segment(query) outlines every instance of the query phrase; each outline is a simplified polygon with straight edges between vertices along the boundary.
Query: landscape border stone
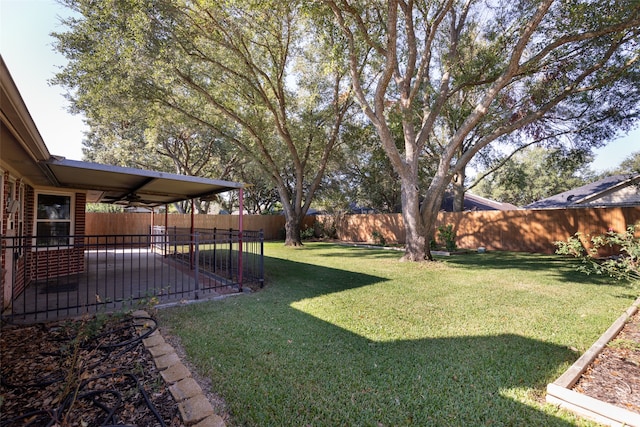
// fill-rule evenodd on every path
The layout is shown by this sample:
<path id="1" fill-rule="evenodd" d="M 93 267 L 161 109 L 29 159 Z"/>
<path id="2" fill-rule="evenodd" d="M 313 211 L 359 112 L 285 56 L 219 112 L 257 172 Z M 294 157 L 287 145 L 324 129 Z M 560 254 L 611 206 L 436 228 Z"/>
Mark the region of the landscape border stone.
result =
<path id="1" fill-rule="evenodd" d="M 152 357 L 157 368 L 177 403 L 182 420 L 186 426 L 201 427 L 225 427 L 225 423 L 221 416 L 216 414 L 210 402 L 204 394 L 202 389 L 192 377 L 191 372 L 181 361 L 174 348 L 166 342 L 158 330 L 157 330 L 143 340 L 144 346 Z M 139 310 L 131 313 L 131 315 L 137 328 L 138 335 L 142 335 L 149 331 L 149 325 L 143 320 L 150 317 L 146 311 Z"/>
<path id="2" fill-rule="evenodd" d="M 605 425 L 614 426 L 627 426 L 640 427 L 640 414 L 599 400 L 575 391 L 572 388 L 589 366 L 606 346 L 622 329 L 631 316 L 637 312 L 640 305 L 639 297 L 570 368 L 552 383 L 547 385 L 546 401 L 575 413 L 576 414 L 588 418 Z"/>

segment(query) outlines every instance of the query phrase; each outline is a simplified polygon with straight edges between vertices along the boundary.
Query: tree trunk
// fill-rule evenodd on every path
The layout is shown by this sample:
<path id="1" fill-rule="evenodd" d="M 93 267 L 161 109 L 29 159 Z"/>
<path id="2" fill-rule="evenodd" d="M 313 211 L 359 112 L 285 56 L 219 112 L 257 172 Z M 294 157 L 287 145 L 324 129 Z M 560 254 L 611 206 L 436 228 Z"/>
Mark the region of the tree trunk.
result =
<path id="1" fill-rule="evenodd" d="M 417 183 L 404 177 L 401 181 L 402 213 L 406 233 L 405 240 L 405 253 L 402 259 L 404 261 L 422 261 L 431 256 L 428 252 L 428 246 L 421 219 L 420 214 L 419 195 Z"/>
<path id="2" fill-rule="evenodd" d="M 285 216 L 285 246 L 302 246 L 301 231 L 302 220 L 307 212 L 300 205 L 299 200 L 302 194 L 299 188 L 296 185 L 298 199 L 291 197 L 289 190 L 283 183 L 282 181 L 276 179 L 275 182 L 277 191 L 283 208 L 283 212 Z"/>
<path id="3" fill-rule="evenodd" d="M 302 246 L 301 233 L 301 218 L 294 213 L 285 213 L 285 246 Z"/>
<path id="4" fill-rule="evenodd" d="M 465 176 L 465 172 L 463 168 L 462 171 L 457 174 L 456 175 L 453 181 L 453 212 L 460 212 L 464 211 L 464 202 L 465 190 L 464 186 Z"/>
<path id="5" fill-rule="evenodd" d="M 441 176 L 435 175 L 425 194 L 425 197 L 420 208 L 420 214 L 421 222 L 427 241 L 428 241 L 433 237 L 435 237 L 435 227 L 438 215 L 441 208 L 442 202 L 448 182 L 446 179 Z M 426 256 L 428 260 L 433 260 L 429 247 L 427 245 L 426 252 Z"/>

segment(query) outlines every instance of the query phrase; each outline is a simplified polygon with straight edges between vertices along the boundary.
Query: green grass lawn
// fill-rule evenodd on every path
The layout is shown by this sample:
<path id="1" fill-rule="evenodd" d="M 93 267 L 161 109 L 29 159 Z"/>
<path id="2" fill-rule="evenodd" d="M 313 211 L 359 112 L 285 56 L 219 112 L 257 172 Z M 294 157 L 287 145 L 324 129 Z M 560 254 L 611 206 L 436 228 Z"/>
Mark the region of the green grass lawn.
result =
<path id="1" fill-rule="evenodd" d="M 258 293 L 160 311 L 161 324 L 180 337 L 190 360 L 201 374 L 211 379 L 213 390 L 224 397 L 233 417 L 229 425 L 272 426 L 300 426 L 507 425 L 512 426 L 591 425 L 544 403 L 545 386 L 565 371 L 637 297 L 631 288 L 573 271 L 572 260 L 552 256 L 506 253 L 468 254 L 442 258 L 436 263 L 399 263 L 400 252 L 357 248 L 312 242 L 299 249 L 284 248 L 281 243 L 265 244 L 266 287 Z"/>

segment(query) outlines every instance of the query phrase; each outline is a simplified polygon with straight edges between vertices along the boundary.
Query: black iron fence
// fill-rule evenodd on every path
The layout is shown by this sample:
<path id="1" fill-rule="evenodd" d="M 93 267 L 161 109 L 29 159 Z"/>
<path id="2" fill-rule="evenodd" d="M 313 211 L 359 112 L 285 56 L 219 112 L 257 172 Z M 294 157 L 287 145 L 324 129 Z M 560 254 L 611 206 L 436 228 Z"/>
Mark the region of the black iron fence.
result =
<path id="1" fill-rule="evenodd" d="M 238 230 L 228 229 L 197 229 L 191 230 L 186 228 L 155 226 L 152 231 L 153 249 L 165 255 L 170 255 L 207 275 L 212 275 L 230 282 L 239 284 L 248 283 L 263 285 L 264 277 L 263 249 L 264 245 L 264 235 L 262 231 L 243 231 L 242 235 Z"/>
<path id="2" fill-rule="evenodd" d="M 262 231 L 212 230 L 189 230 L 173 228 L 153 227 L 150 233 L 135 235 L 99 235 L 65 236 L 44 242 L 37 240 L 34 236 L 0 237 L 1 250 L 5 257 L 5 268 L 2 275 L 5 304 L 9 307 L 3 311 L 3 317 L 36 321 L 60 318 L 101 311 L 110 311 L 176 301 L 197 299 L 241 291 L 248 286 L 262 287 L 264 278 L 263 257 L 263 235 Z"/>

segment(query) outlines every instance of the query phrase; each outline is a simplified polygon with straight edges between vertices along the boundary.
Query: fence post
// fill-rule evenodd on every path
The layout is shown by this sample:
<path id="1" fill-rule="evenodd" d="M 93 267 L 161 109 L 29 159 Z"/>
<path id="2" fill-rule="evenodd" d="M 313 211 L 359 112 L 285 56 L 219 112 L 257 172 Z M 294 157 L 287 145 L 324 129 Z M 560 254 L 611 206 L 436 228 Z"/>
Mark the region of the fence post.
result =
<path id="1" fill-rule="evenodd" d="M 264 233 L 263 229 L 260 229 L 259 234 L 260 255 L 259 258 L 259 278 L 260 288 L 263 288 L 264 284 Z"/>
<path id="2" fill-rule="evenodd" d="M 243 235 L 242 228 L 238 232 L 238 275 L 239 291 L 242 292 L 243 284 Z"/>
<path id="3" fill-rule="evenodd" d="M 170 249 L 169 242 L 169 235 L 168 214 L 168 206 L 169 205 L 165 204 L 165 214 L 164 233 L 164 237 L 165 235 L 163 250 L 164 248 L 164 254 L 163 252 L 164 257 L 167 257 L 169 253 Z"/>
<path id="4" fill-rule="evenodd" d="M 217 229 L 218 228 L 214 227 L 213 232 L 213 260 L 212 264 L 213 264 L 212 268 L 214 274 L 216 271 L 217 261 L 216 257 L 217 245 L 217 239 L 216 235 Z"/>
<path id="5" fill-rule="evenodd" d="M 178 227 L 174 226 L 174 233 L 173 237 L 174 245 L 174 254 L 176 254 L 178 253 L 177 246 L 177 228 Z"/>
<path id="6" fill-rule="evenodd" d="M 195 288 L 195 300 L 199 299 L 199 245 L 198 232 L 195 232 L 192 236 L 192 242 L 195 248 L 194 263 Z"/>
<path id="7" fill-rule="evenodd" d="M 228 236 L 229 238 L 229 248 L 227 260 L 227 271 L 231 280 L 233 280 L 233 274 L 232 270 L 233 262 L 232 264 L 233 251 L 232 253 L 233 247 L 233 229 L 231 228 L 230 227 Z"/>

